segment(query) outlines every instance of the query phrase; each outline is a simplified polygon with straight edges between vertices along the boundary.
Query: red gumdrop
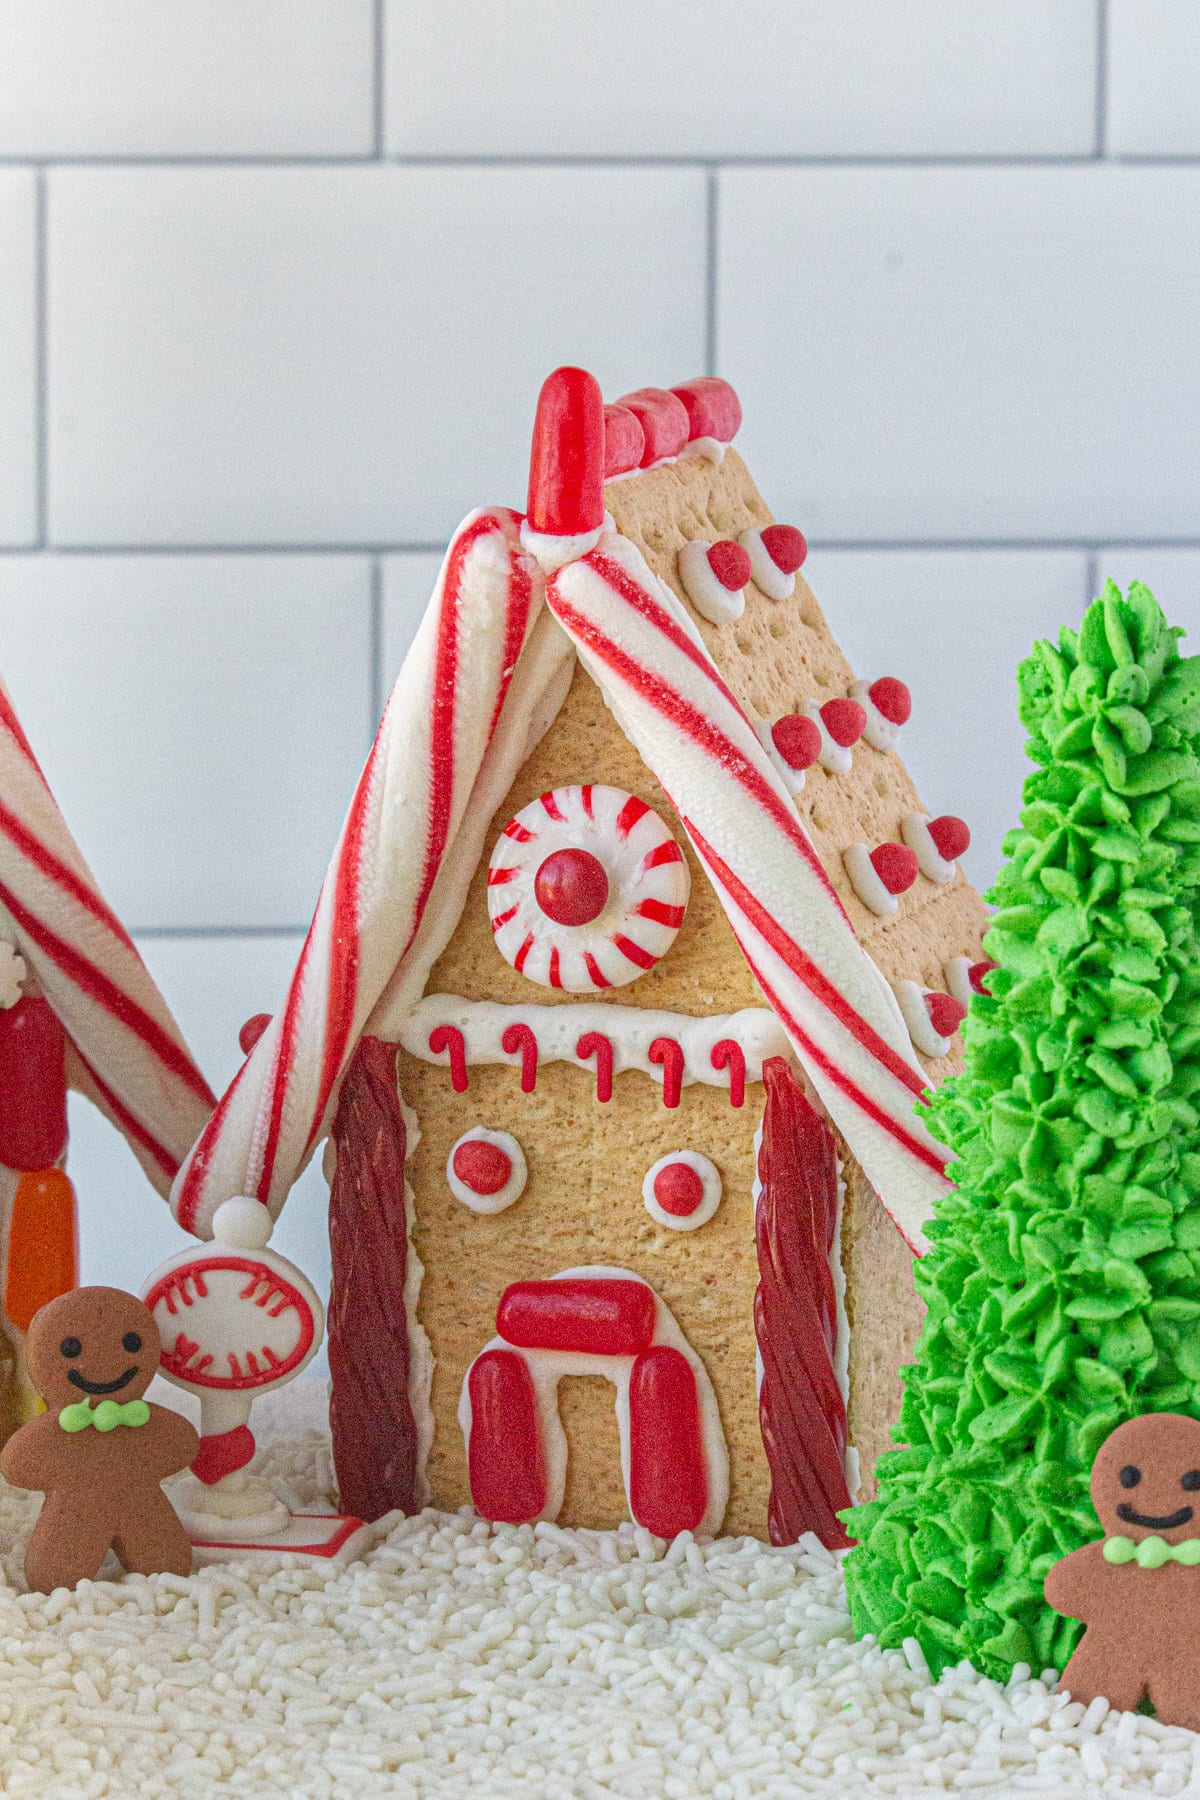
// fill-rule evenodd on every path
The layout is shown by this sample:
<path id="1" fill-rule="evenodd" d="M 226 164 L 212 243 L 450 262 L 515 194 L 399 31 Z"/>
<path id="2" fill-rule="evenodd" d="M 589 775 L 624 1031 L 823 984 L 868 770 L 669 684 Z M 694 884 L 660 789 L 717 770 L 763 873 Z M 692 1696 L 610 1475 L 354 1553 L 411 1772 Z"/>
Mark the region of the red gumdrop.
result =
<path id="1" fill-rule="evenodd" d="M 868 689 L 869 698 L 880 714 L 893 725 L 900 726 L 906 723 L 910 717 L 912 709 L 911 694 L 906 684 L 898 678 L 888 676 L 877 679 Z"/>
<path id="2" fill-rule="evenodd" d="M 752 573 L 752 564 L 748 553 L 743 546 L 731 540 L 720 540 L 708 548 L 707 559 L 711 570 L 723 587 L 730 591 L 740 591 L 749 583 Z"/>
<path id="3" fill-rule="evenodd" d="M 512 1173 L 511 1159 L 501 1147 L 484 1139 L 468 1139 L 459 1143 L 453 1152 L 452 1165 L 455 1174 L 464 1185 L 480 1196 L 490 1196 L 496 1194 L 506 1185 Z"/>
<path id="4" fill-rule="evenodd" d="M 989 991 L 983 987 L 983 982 L 988 973 L 999 966 L 994 960 L 984 959 L 971 965 L 968 970 L 968 978 L 970 985 L 974 991 L 985 994 Z"/>
<path id="5" fill-rule="evenodd" d="M 587 371 L 569 366 L 556 369 L 543 384 L 539 395 L 532 441 L 527 508 L 529 526 L 535 531 L 553 536 L 573 536 L 601 528 L 604 518 L 603 484 L 605 453 L 605 432 L 602 395 L 596 381 Z"/>
<path id="6" fill-rule="evenodd" d="M 966 1015 L 967 1007 L 947 993 L 933 992 L 925 995 L 925 1002 L 931 1023 L 935 1031 L 943 1037 L 952 1037 Z"/>
<path id="7" fill-rule="evenodd" d="M 807 543 L 803 534 L 794 526 L 776 524 L 764 528 L 761 533 L 762 543 L 773 563 L 785 574 L 795 574 L 803 564 L 807 555 Z"/>
<path id="8" fill-rule="evenodd" d="M 508 1343 L 524 1348 L 579 1351 L 592 1354 L 615 1355 L 635 1354 L 650 1345 L 654 1334 L 656 1311 L 654 1294 L 645 1284 L 631 1279 L 576 1277 L 550 1280 L 521 1282 L 510 1285 L 501 1297 L 496 1316 L 497 1331 Z"/>
<path id="9" fill-rule="evenodd" d="M 697 1170 L 685 1162 L 671 1162 L 657 1172 L 653 1182 L 654 1197 L 662 1209 L 673 1216 L 687 1217 L 701 1205 L 704 1197 L 703 1179 Z"/>
<path id="10" fill-rule="evenodd" d="M 613 404 L 604 406 L 604 443 L 605 449 L 604 472 L 605 478 L 632 471 L 640 465 L 645 446 L 645 435 L 638 419 L 627 407 Z"/>
<path id="11" fill-rule="evenodd" d="M 666 457 L 677 455 L 689 440 L 690 426 L 688 413 L 682 401 L 669 391 L 660 388 L 646 387 L 621 397 L 617 403 L 635 415 L 644 432 L 645 442 L 640 467 L 646 467 Z"/>
<path id="12" fill-rule="evenodd" d="M 807 769 L 818 759 L 821 747 L 821 732 L 815 721 L 806 714 L 784 715 L 771 726 L 771 735 L 774 746 L 785 763 L 795 771 Z"/>
<path id="13" fill-rule="evenodd" d="M 918 858 L 914 852 L 906 846 L 887 841 L 870 852 L 870 860 L 880 880 L 891 895 L 898 895 L 908 890 L 916 880 L 919 870 Z"/>
<path id="14" fill-rule="evenodd" d="M 689 441 L 704 437 L 711 437 L 722 443 L 729 443 L 736 434 L 742 421 L 742 410 L 737 394 L 731 385 L 720 377 L 702 376 L 674 387 L 669 391 L 681 401 L 689 416 Z"/>
<path id="15" fill-rule="evenodd" d="M 244 1022 L 238 1033 L 238 1042 L 243 1054 L 248 1056 L 271 1022 L 272 1015 L 264 1012 L 253 1015 Z"/>
<path id="16" fill-rule="evenodd" d="M 57 1163 L 67 1139 L 65 1058 L 66 1040 L 62 1027 L 46 999 L 27 995 L 0 1012 L 0 1164 L 19 1171 L 44 1170 Z"/>
<path id="17" fill-rule="evenodd" d="M 955 862 L 969 847 L 971 836 L 969 829 L 962 819 L 952 815 L 944 815 L 929 821 L 928 830 L 940 855 L 948 862 Z"/>
<path id="18" fill-rule="evenodd" d="M 843 747 L 850 747 L 860 739 L 867 725 L 867 714 L 860 704 L 850 699 L 840 698 L 828 701 L 820 707 L 821 718 L 830 737 L 835 743 Z"/>
<path id="19" fill-rule="evenodd" d="M 554 852 L 542 862 L 536 873 L 534 883 L 535 898 L 543 913 L 554 922 L 567 926 L 579 926 L 592 922 L 604 909 L 609 899 L 609 879 L 603 864 L 591 852 L 577 848 L 565 848 Z"/>

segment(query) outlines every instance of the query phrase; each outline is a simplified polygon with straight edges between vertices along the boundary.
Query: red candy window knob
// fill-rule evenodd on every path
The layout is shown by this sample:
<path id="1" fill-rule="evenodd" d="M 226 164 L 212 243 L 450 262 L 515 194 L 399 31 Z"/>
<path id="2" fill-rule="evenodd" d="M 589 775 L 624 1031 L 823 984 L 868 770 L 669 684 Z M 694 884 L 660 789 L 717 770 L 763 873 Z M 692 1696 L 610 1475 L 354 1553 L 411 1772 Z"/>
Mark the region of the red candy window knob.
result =
<path id="1" fill-rule="evenodd" d="M 707 1223 L 714 1215 L 720 1202 L 722 1190 L 721 1176 L 710 1159 L 695 1151 L 679 1150 L 667 1154 L 652 1165 L 643 1180 L 643 1198 L 648 1214 L 659 1224 L 674 1230 L 692 1231 Z"/>
<path id="2" fill-rule="evenodd" d="M 495 1214 L 511 1206 L 521 1195 L 527 1182 L 527 1165 L 519 1144 L 511 1134 L 476 1126 L 457 1140 L 450 1153 L 446 1167 L 447 1182 L 455 1198 L 476 1213 Z"/>

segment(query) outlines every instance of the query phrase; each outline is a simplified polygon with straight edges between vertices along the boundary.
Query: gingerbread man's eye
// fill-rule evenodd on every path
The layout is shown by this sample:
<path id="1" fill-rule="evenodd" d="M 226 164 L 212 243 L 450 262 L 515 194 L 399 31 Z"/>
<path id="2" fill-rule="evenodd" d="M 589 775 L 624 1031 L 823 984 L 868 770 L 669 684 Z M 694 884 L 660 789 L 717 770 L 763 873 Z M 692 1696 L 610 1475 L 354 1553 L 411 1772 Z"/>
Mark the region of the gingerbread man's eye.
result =
<path id="1" fill-rule="evenodd" d="M 77 1337 L 67 1337 L 60 1341 L 60 1351 L 64 1358 L 71 1359 L 78 1358 L 82 1352 L 82 1343 Z"/>
<path id="2" fill-rule="evenodd" d="M 1192 1492 L 1200 1490 L 1200 1469 L 1194 1469 L 1186 1472 L 1181 1479 L 1181 1487 L 1186 1491 Z"/>
<path id="3" fill-rule="evenodd" d="M 122 1346 L 128 1353 L 135 1353 L 142 1348 L 142 1340 L 139 1334 L 131 1331 L 125 1334 L 122 1339 Z"/>
<path id="4" fill-rule="evenodd" d="M 1126 1465 L 1120 1470 L 1118 1478 L 1122 1488 L 1130 1489 L 1138 1485 L 1141 1479 L 1141 1470 L 1134 1465 Z M 1200 1475 L 1196 1478 L 1200 1481 Z"/>

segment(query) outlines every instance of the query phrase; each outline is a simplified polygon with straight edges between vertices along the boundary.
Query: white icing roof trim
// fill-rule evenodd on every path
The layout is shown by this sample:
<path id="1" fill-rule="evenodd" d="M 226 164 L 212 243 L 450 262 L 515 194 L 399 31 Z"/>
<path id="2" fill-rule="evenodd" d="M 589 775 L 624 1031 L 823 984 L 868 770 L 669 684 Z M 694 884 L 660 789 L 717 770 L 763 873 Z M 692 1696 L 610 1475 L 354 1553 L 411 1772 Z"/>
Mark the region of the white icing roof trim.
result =
<path id="1" fill-rule="evenodd" d="M 869 849 L 860 843 L 848 846 L 843 853 L 843 862 L 858 897 L 869 910 L 882 917 L 893 915 L 898 911 L 898 898 L 888 890 L 871 861 Z"/>
<path id="2" fill-rule="evenodd" d="M 920 871 L 928 879 L 940 885 L 946 885 L 953 880 L 957 870 L 957 864 L 946 860 L 941 854 L 929 830 L 929 815 L 914 812 L 909 814 L 903 819 L 901 828 L 904 842 L 916 854 Z"/>
<path id="3" fill-rule="evenodd" d="M 779 568 L 771 557 L 763 541 L 761 528 L 749 528 L 740 534 L 737 541 L 746 549 L 751 559 L 752 577 L 755 583 L 768 598 L 779 601 L 791 598 L 795 589 L 795 574 L 787 574 Z"/>
<path id="4" fill-rule="evenodd" d="M 926 1056 L 937 1059 L 946 1056 L 951 1049 L 952 1039 L 937 1032 L 932 1023 L 924 998 L 929 991 L 910 979 L 902 979 L 891 984 L 915 1048 Z"/>
<path id="5" fill-rule="evenodd" d="M 816 723 L 821 734 L 821 749 L 817 760 L 828 773 L 848 774 L 854 765 L 851 747 L 838 744 L 830 734 L 821 713 L 821 703 L 811 698 L 803 702 L 800 709 Z"/>
<path id="6" fill-rule="evenodd" d="M 867 716 L 867 723 L 862 735 L 865 741 L 881 753 L 896 749 L 901 727 L 884 716 L 875 705 L 870 696 L 870 683 L 858 679 L 849 690 L 849 697 L 861 705 Z"/>
<path id="7" fill-rule="evenodd" d="M 972 965 L 968 957 L 960 955 L 945 960 L 943 968 L 947 989 L 953 998 L 969 1009 L 975 991 L 970 983 L 970 969 Z"/>
<path id="8" fill-rule="evenodd" d="M 706 539 L 692 539 L 679 551 L 677 561 L 678 572 L 687 597 L 698 612 L 711 623 L 717 624 L 735 621 L 743 615 L 745 603 L 744 588 L 730 589 L 719 580 L 708 561 L 708 551 L 713 547 Z"/>
<path id="9" fill-rule="evenodd" d="M 774 720 L 759 720 L 754 722 L 754 730 L 789 793 L 794 796 L 800 793 L 805 787 L 805 770 L 792 768 L 781 755 L 776 746 L 772 734 Z M 828 735 L 822 728 L 822 742 L 823 748 Z"/>

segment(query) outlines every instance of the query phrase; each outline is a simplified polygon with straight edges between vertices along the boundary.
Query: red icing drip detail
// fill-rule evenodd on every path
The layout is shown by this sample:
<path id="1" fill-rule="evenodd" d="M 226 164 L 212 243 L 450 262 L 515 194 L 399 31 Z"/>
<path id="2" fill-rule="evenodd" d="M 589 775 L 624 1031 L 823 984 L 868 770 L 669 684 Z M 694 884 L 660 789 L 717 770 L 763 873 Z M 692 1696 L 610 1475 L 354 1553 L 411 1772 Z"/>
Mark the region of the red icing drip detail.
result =
<path id="1" fill-rule="evenodd" d="M 604 866 L 596 856 L 587 850 L 571 847 L 552 852 L 540 865 L 534 878 L 534 894 L 541 911 L 554 922 L 568 926 L 578 926 L 589 923 L 602 913 L 609 900 L 609 879 Z"/>
<path id="2" fill-rule="evenodd" d="M 676 456 L 689 440 L 690 427 L 687 409 L 675 395 L 661 388 L 647 387 L 621 397 L 617 404 L 633 413 L 642 427 L 645 441 L 639 466 L 644 468 L 667 457 Z"/>
<path id="3" fill-rule="evenodd" d="M 589 951 L 583 951 L 583 960 L 593 986 L 599 989 L 608 989 L 612 985 L 601 969 L 593 953 Z"/>
<path id="4" fill-rule="evenodd" d="M 785 574 L 794 574 L 802 567 L 807 555 L 807 543 L 803 534 L 795 527 L 777 523 L 761 530 L 761 541 L 773 563 Z"/>
<path id="5" fill-rule="evenodd" d="M 606 480 L 616 475 L 630 472 L 640 467 L 645 447 L 645 434 L 637 416 L 625 406 L 617 404 L 604 406 L 604 474 Z"/>
<path id="6" fill-rule="evenodd" d="M 647 898 L 640 901 L 634 909 L 634 916 L 641 916 L 669 927 L 677 929 L 681 926 L 685 915 L 684 907 L 665 903 L 654 898 Z"/>
<path id="7" fill-rule="evenodd" d="M 860 739 L 867 723 L 867 715 L 864 708 L 855 701 L 843 697 L 828 701 L 820 707 L 821 718 L 829 735 L 839 746 L 850 747 Z"/>
<path id="8" fill-rule="evenodd" d="M 243 1424 L 225 1432 L 202 1437 L 197 1455 L 190 1466 L 193 1474 L 206 1485 L 213 1485 L 222 1478 L 246 1466 L 253 1458 L 256 1446 L 254 1438 L 247 1425 Z"/>
<path id="9" fill-rule="evenodd" d="M 543 384 L 538 399 L 531 454 L 527 510 L 530 528 L 549 535 L 575 535 L 600 528 L 604 517 L 603 486 L 605 451 L 605 431 L 602 395 L 594 378 L 581 368 L 563 367 L 554 371 Z"/>
<path id="10" fill-rule="evenodd" d="M 562 989 L 560 954 L 557 944 L 551 947 L 548 970 L 549 985 L 553 988 Z"/>
<path id="11" fill-rule="evenodd" d="M 522 972 L 530 951 L 534 944 L 533 934 L 529 934 L 523 942 L 514 956 L 513 965 L 517 972 Z"/>
<path id="12" fill-rule="evenodd" d="M 664 1036 L 653 1039 L 648 1052 L 648 1060 L 653 1064 L 661 1064 L 663 1068 L 663 1101 L 666 1108 L 673 1109 L 679 1106 L 685 1062 L 683 1049 L 677 1040 Z"/>
<path id="13" fill-rule="evenodd" d="M 590 819 L 594 818 L 593 807 L 593 784 L 583 784 L 580 789 L 581 801 L 585 815 Z"/>
<path id="14" fill-rule="evenodd" d="M 898 895 L 908 890 L 914 883 L 919 872 L 919 865 L 916 853 L 906 846 L 887 841 L 870 852 L 870 860 L 880 880 L 891 895 Z"/>
<path id="15" fill-rule="evenodd" d="M 509 1350 L 496 1349 L 483 1352 L 472 1366 L 467 1380 L 472 1416 L 467 1468 L 472 1499 L 480 1515 L 494 1522 L 523 1523 L 535 1519 L 546 1505 L 546 1473 L 534 1385 L 524 1359 Z"/>
<path id="16" fill-rule="evenodd" d="M 244 1299 L 254 1296 L 256 1305 L 267 1309 L 272 1319 L 293 1308 L 299 1318 L 296 1344 L 279 1365 L 282 1370 L 297 1369 L 312 1345 L 316 1323 L 306 1298 L 292 1283 L 252 1256 L 214 1251 L 185 1266 L 162 1274 L 145 1295 L 145 1303 L 153 1313 L 162 1303 L 174 1314 L 174 1297 L 189 1306 L 195 1302 L 189 1284 L 201 1298 L 206 1294 L 204 1274 L 230 1270 L 250 1277 L 240 1297 Z M 230 1376 L 209 1375 L 203 1383 L 205 1387 L 222 1390 L 242 1390 L 261 1385 L 256 1378 L 257 1364 L 253 1351 L 245 1354 L 249 1374 L 242 1374 L 236 1354 L 229 1353 Z M 161 1359 L 165 1369 L 194 1381 L 204 1365 L 181 1361 L 199 1348 L 180 1335 L 173 1346 L 163 1347 Z"/>
<path id="17" fill-rule="evenodd" d="M 710 546 L 707 552 L 707 560 L 714 576 L 723 587 L 732 592 L 744 589 L 752 577 L 752 564 L 748 553 L 743 546 L 731 540 L 720 540 Z"/>
<path id="18" fill-rule="evenodd" d="M 529 1093 L 535 1091 L 537 1075 L 538 1049 L 536 1038 L 531 1027 L 524 1023 L 514 1023 L 505 1029 L 501 1041 L 503 1051 L 508 1055 L 521 1054 L 521 1076 L 520 1085 L 523 1092 Z"/>
<path id="19" fill-rule="evenodd" d="M 643 872 L 647 872 L 655 868 L 683 861 L 683 853 L 674 838 L 659 844 L 644 857 L 642 865 Z"/>
<path id="20" fill-rule="evenodd" d="M 809 715 L 791 713 L 780 718 L 771 726 L 771 736 L 775 748 L 785 763 L 793 770 L 805 770 L 815 763 L 820 753 L 822 741 L 819 727 Z"/>
<path id="21" fill-rule="evenodd" d="M 904 682 L 894 677 L 881 677 L 871 684 L 868 690 L 869 698 L 880 714 L 891 723 L 897 726 L 905 724 L 911 716 L 912 705 L 910 691 Z"/>
<path id="22" fill-rule="evenodd" d="M 636 796 L 631 796 L 622 808 L 615 822 L 615 828 L 619 837 L 624 840 L 635 826 L 650 810 L 648 804 Z"/>
<path id="23" fill-rule="evenodd" d="M 468 1081 L 464 1036 L 460 1028 L 450 1025 L 437 1026 L 431 1033 L 428 1040 L 430 1051 L 436 1055 L 446 1050 L 448 1054 L 453 1088 L 457 1092 L 466 1092 Z"/>
<path id="24" fill-rule="evenodd" d="M 238 1042 L 243 1054 L 248 1056 L 270 1023 L 272 1015 L 268 1013 L 258 1013 L 246 1019 L 239 1031 Z"/>
<path id="25" fill-rule="evenodd" d="M 993 969 L 999 966 L 994 960 L 984 959 L 971 965 L 968 971 L 968 980 L 973 990 L 986 995 L 989 991 L 982 985 L 987 974 Z"/>
<path id="26" fill-rule="evenodd" d="M 658 1345 L 642 1353 L 633 1364 L 629 1385 L 630 1507 L 635 1521 L 659 1537 L 672 1538 L 682 1531 L 696 1529 L 704 1516 L 708 1499 L 701 1419 L 694 1372 L 683 1354 L 671 1345 Z"/>
<path id="27" fill-rule="evenodd" d="M 520 874 L 520 870 L 514 866 L 490 868 L 488 872 L 487 883 L 489 887 L 505 885 L 513 880 Z"/>
<path id="28" fill-rule="evenodd" d="M 733 1040 L 723 1039 L 715 1044 L 710 1053 L 710 1061 L 713 1068 L 719 1071 L 728 1066 L 730 1071 L 729 1084 L 730 1105 L 735 1108 L 742 1108 L 745 1100 L 745 1057 L 740 1045 Z"/>
<path id="29" fill-rule="evenodd" d="M 409 1398 L 410 1335 L 403 1299 L 408 1258 L 404 1192 L 404 1166 L 407 1143 L 396 1078 L 396 1048 L 366 1036 L 360 1042 L 343 1081 L 330 1132 L 337 1156 L 328 1212 L 333 1275 L 328 1315 L 328 1354 L 332 1379 L 331 1426 L 341 1509 L 370 1521 L 395 1508 L 411 1513 L 417 1509 L 417 1429 Z"/>
<path id="30" fill-rule="evenodd" d="M 736 434 L 742 421 L 742 409 L 736 393 L 730 384 L 720 377 L 702 376 L 671 388 L 670 392 L 681 401 L 688 415 L 689 427 L 689 442 L 701 437 L 711 437 L 724 444 L 729 443 Z"/>
<path id="31" fill-rule="evenodd" d="M 502 1190 L 512 1176 L 512 1160 L 501 1147 L 484 1139 L 467 1139 L 457 1144 L 452 1157 L 452 1169 L 464 1185 L 480 1196 L 491 1196 Z"/>
<path id="32" fill-rule="evenodd" d="M 534 832 L 514 818 L 508 821 L 503 830 L 503 834 L 520 843 L 526 843 L 532 841 L 535 836 Z"/>
<path id="33" fill-rule="evenodd" d="M 575 1277 L 555 1280 L 522 1282 L 510 1285 L 503 1294 L 496 1315 L 497 1332 L 509 1343 L 521 1348 L 577 1351 L 591 1354 L 630 1355 L 648 1348 L 653 1338 L 657 1306 L 651 1289 L 639 1281 L 610 1278 Z"/>
<path id="34" fill-rule="evenodd" d="M 837 1157 L 832 1133 L 814 1111 L 784 1059 L 773 1056 L 764 1063 L 763 1076 L 767 1095 L 758 1165 L 761 1188 L 755 1223 L 760 1281 L 755 1300 L 755 1325 L 763 1371 L 759 1398 L 760 1424 L 771 1476 L 768 1530 L 773 1544 L 792 1543 L 810 1529 L 832 1550 L 850 1542 L 835 1514 L 850 1503 L 845 1478 L 846 1417 L 833 1365 L 837 1326 L 836 1300 L 829 1260 L 837 1219 Z"/>
<path id="35" fill-rule="evenodd" d="M 952 1037 L 966 1015 L 967 1007 L 947 993 L 932 992 L 925 995 L 925 1004 L 933 1029 L 942 1037 Z"/>
<path id="36" fill-rule="evenodd" d="M 542 794 L 539 798 L 539 802 L 549 817 L 556 822 L 565 823 L 565 819 L 553 790 Z"/>
<path id="37" fill-rule="evenodd" d="M 491 921 L 491 928 L 494 934 L 499 932 L 519 911 L 519 905 L 515 904 L 502 913 L 495 916 Z"/>
<path id="38" fill-rule="evenodd" d="M 0 1013 L 0 1164 L 17 1171 L 34 1171 L 51 1168 L 62 1154 L 67 1138 L 65 1055 L 66 1040 L 62 1027 L 46 999 L 27 995 Z"/>
<path id="39" fill-rule="evenodd" d="M 655 1176 L 653 1184 L 654 1197 L 662 1209 L 673 1216 L 689 1217 L 701 1204 L 704 1198 L 704 1180 L 695 1168 L 683 1161 L 666 1164 Z"/>
<path id="40" fill-rule="evenodd" d="M 944 815 L 929 821 L 928 830 L 940 855 L 948 862 L 954 862 L 970 847 L 971 835 L 968 827 L 962 819 L 952 815 Z"/>
<path id="41" fill-rule="evenodd" d="M 614 933 L 610 941 L 632 963 L 643 970 L 648 970 L 653 967 L 658 959 L 624 934 Z"/>
<path id="42" fill-rule="evenodd" d="M 613 1045 L 609 1038 L 598 1032 L 591 1032 L 581 1035 L 576 1046 L 576 1056 L 585 1060 L 596 1055 L 596 1098 L 599 1103 L 608 1103 L 612 1096 L 613 1068 Z"/>

